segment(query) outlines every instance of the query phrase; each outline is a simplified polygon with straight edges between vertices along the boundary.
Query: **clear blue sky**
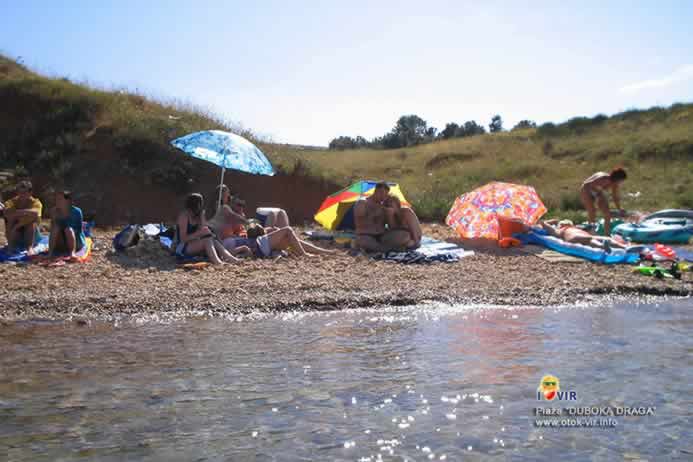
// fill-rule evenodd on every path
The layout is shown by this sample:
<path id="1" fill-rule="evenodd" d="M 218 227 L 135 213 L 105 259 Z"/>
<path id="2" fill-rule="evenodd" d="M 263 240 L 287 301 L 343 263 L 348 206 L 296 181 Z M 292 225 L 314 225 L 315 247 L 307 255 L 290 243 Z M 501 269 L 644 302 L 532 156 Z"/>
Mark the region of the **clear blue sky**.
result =
<path id="1" fill-rule="evenodd" d="M 500 1 L 269 1 L 110 1 L 0 1 L 0 50 L 41 72 L 88 82 L 97 86 L 136 89 L 160 98 L 185 100 L 211 109 L 224 117 L 281 142 L 325 145 L 337 135 L 360 135 L 370 138 L 387 132 L 400 115 L 415 113 L 440 129 L 448 122 L 474 119 L 486 126 L 493 114 L 500 113 L 507 129 L 521 119 L 558 122 L 577 115 L 592 115 L 693 100 L 693 1 L 504 2 Z"/>

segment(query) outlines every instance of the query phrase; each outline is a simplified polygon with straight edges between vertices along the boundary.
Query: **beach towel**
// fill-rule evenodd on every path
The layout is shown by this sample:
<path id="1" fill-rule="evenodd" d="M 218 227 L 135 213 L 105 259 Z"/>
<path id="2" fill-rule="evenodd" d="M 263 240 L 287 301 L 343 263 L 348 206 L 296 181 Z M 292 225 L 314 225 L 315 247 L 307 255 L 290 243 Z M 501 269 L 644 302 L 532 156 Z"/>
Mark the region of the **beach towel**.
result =
<path id="1" fill-rule="evenodd" d="M 10 252 L 7 246 L 0 248 L 0 263 L 9 262 L 21 262 L 28 261 L 30 258 L 26 249 L 22 250 L 15 250 L 14 252 Z M 47 252 L 49 247 L 49 236 L 39 235 L 39 239 L 36 241 L 36 245 L 32 249 L 32 254 L 35 255 L 41 254 Z"/>
<path id="2" fill-rule="evenodd" d="M 518 247 L 517 250 L 523 253 L 535 256 L 551 263 L 584 263 L 586 260 L 565 254 L 536 245 L 526 245 L 523 247 Z"/>
<path id="3" fill-rule="evenodd" d="M 452 243 L 441 241 L 426 236 L 422 237 L 421 246 L 416 249 L 405 251 L 392 251 L 384 253 L 379 253 L 372 256 L 373 259 L 408 264 L 413 264 L 442 262 L 449 263 L 456 262 L 465 257 L 474 255 L 474 251 L 468 251 Z"/>
<path id="4" fill-rule="evenodd" d="M 59 256 L 51 257 L 46 254 L 36 255 L 29 258 L 30 261 L 41 266 L 47 266 L 51 267 L 56 266 L 62 266 L 68 263 L 85 263 L 90 259 L 93 247 L 93 239 L 89 237 L 86 237 L 84 246 L 73 256 Z"/>
<path id="5" fill-rule="evenodd" d="M 627 252 L 623 249 L 609 249 L 609 251 L 585 245 L 566 242 L 556 237 L 550 236 L 541 230 L 535 230 L 528 233 L 519 234 L 515 234 L 514 237 L 518 238 L 525 244 L 530 244 L 539 245 L 564 254 L 569 255 L 604 264 L 632 264 L 637 263 L 640 259 L 639 253 L 631 252 Z"/>

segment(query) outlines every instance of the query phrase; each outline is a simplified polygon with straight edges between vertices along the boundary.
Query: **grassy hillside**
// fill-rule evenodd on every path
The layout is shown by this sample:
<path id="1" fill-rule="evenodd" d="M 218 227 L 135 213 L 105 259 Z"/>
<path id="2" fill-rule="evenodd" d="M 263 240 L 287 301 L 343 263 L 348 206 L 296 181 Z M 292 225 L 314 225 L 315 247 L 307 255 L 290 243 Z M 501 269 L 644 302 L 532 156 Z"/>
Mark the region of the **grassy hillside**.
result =
<path id="1" fill-rule="evenodd" d="M 693 104 L 678 104 L 668 108 L 654 108 L 642 111 L 630 111 L 610 117 L 576 118 L 560 125 L 448 140 L 397 150 L 373 150 L 290 152 L 281 157 L 283 162 L 304 162 L 310 171 L 317 172 L 340 184 L 347 184 L 355 178 L 389 179 L 397 181 L 422 216 L 439 219 L 444 217 L 455 196 L 493 180 L 507 181 L 534 185 L 554 215 L 561 214 L 579 218 L 580 205 L 578 189 L 582 181 L 597 170 L 608 170 L 617 165 L 627 168 L 629 178 L 624 185 L 623 204 L 628 209 L 653 209 L 675 207 L 693 208 Z M 630 197 L 625 193 L 641 193 L 638 198 Z"/>
<path id="2" fill-rule="evenodd" d="M 65 187 L 74 190 L 79 204 L 97 214 L 97 222 L 104 224 L 116 224 L 126 221 L 169 220 L 174 216 L 183 196 L 190 191 L 201 191 L 211 197 L 218 181 L 219 169 L 205 162 L 190 158 L 170 146 L 170 140 L 188 133 L 205 129 L 220 129 L 233 131 L 254 140 L 266 153 L 273 153 L 273 147 L 254 138 L 251 132 L 230 125 L 204 110 L 179 103 L 159 103 L 140 95 L 122 91 L 105 91 L 76 84 L 66 79 L 47 78 L 32 72 L 16 62 L 0 55 L 0 170 L 14 174 L 14 178 L 0 175 L 0 188 L 8 190 L 19 177 L 31 177 L 40 198 L 50 202 L 50 188 Z M 288 167 L 272 178 L 227 172 L 228 183 L 247 198 L 251 206 L 275 204 L 284 207 L 298 220 L 310 218 L 324 196 L 336 187 L 305 176 L 303 171 L 283 162 Z M 283 144 L 278 150 L 293 149 Z"/>
<path id="3" fill-rule="evenodd" d="M 623 192 L 642 192 L 638 199 L 624 195 L 624 206 L 631 209 L 653 209 L 671 207 L 693 207 L 693 104 L 679 104 L 671 107 L 627 112 L 611 117 L 577 118 L 557 126 L 456 139 L 396 150 L 327 151 L 256 141 L 279 169 L 279 176 L 271 178 L 229 173 L 229 183 L 249 200 L 251 206 L 272 204 L 284 207 L 298 220 L 310 218 L 325 195 L 360 178 L 397 180 L 422 217 L 429 219 L 443 219 L 456 195 L 495 179 L 534 185 L 554 215 L 578 216 L 580 207 L 577 190 L 582 180 L 598 169 L 607 170 L 616 165 L 624 165 L 630 175 Z M 50 186 L 73 188 L 82 207 L 96 211 L 98 221 L 106 225 L 129 221 L 168 220 L 174 215 L 182 196 L 191 190 L 210 194 L 218 179 L 218 168 L 179 153 L 168 144 L 171 139 L 197 130 L 217 128 L 236 131 L 254 140 L 253 133 L 234 127 L 201 109 L 175 103 L 163 104 L 133 93 L 104 91 L 36 74 L 10 59 L 0 56 L 0 169 L 33 179 L 44 199 L 49 197 Z"/>

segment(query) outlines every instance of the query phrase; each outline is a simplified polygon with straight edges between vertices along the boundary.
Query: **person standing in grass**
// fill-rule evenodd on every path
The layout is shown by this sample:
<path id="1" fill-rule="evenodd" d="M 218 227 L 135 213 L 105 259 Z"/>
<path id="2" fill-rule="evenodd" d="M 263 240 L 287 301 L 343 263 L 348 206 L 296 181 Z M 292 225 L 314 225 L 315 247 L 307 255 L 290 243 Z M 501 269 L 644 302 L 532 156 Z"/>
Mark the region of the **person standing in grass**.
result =
<path id="1" fill-rule="evenodd" d="M 28 181 L 21 181 L 17 186 L 17 195 L 8 201 L 0 208 L 0 212 L 5 221 L 5 230 L 10 252 L 13 252 L 21 248 L 25 248 L 30 252 L 35 245 L 38 237 L 40 237 L 39 228 L 42 212 L 42 204 L 39 199 L 32 195 L 32 184 Z"/>
<path id="2" fill-rule="evenodd" d="M 64 255 L 71 257 L 81 250 L 86 244 L 86 240 L 83 228 L 83 215 L 81 209 L 73 205 L 72 194 L 70 191 L 60 191 L 55 194 L 55 207 L 52 212 L 52 219 L 49 244 L 49 252 L 51 256 Z"/>
<path id="3" fill-rule="evenodd" d="M 583 182 L 581 186 L 580 193 L 581 200 L 583 205 L 587 211 L 589 224 L 596 222 L 596 207 L 604 214 L 604 228 L 606 236 L 610 235 L 611 227 L 611 216 L 608 198 L 606 192 L 608 188 L 611 192 L 616 208 L 623 212 L 620 202 L 620 193 L 619 189 L 621 184 L 627 177 L 626 171 L 620 167 L 615 167 L 610 173 L 598 172 L 592 175 Z"/>

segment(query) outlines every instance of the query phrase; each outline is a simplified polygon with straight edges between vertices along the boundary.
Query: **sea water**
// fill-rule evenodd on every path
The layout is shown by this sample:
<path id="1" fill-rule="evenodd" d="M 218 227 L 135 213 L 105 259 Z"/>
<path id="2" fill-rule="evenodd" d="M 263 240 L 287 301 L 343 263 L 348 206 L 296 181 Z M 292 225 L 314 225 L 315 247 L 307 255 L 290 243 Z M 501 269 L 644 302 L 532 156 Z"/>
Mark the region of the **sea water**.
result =
<path id="1" fill-rule="evenodd" d="M 320 313 L 287 313 L 242 320 L 217 319 L 89 324 L 22 322 L 0 328 L 0 458 L 13 461 L 62 460 L 337 460 L 364 461 L 391 460 L 690 460 L 693 456 L 692 406 L 693 378 L 693 305 L 690 300 L 660 300 L 648 303 L 605 303 L 551 308 L 430 305 Z M 542 377 L 549 374 L 558 379 L 564 400 L 546 400 L 543 392 L 537 393 Z M 617 415 L 624 408 L 653 410 L 644 414 Z M 585 419 L 595 417 L 590 426 Z"/>

